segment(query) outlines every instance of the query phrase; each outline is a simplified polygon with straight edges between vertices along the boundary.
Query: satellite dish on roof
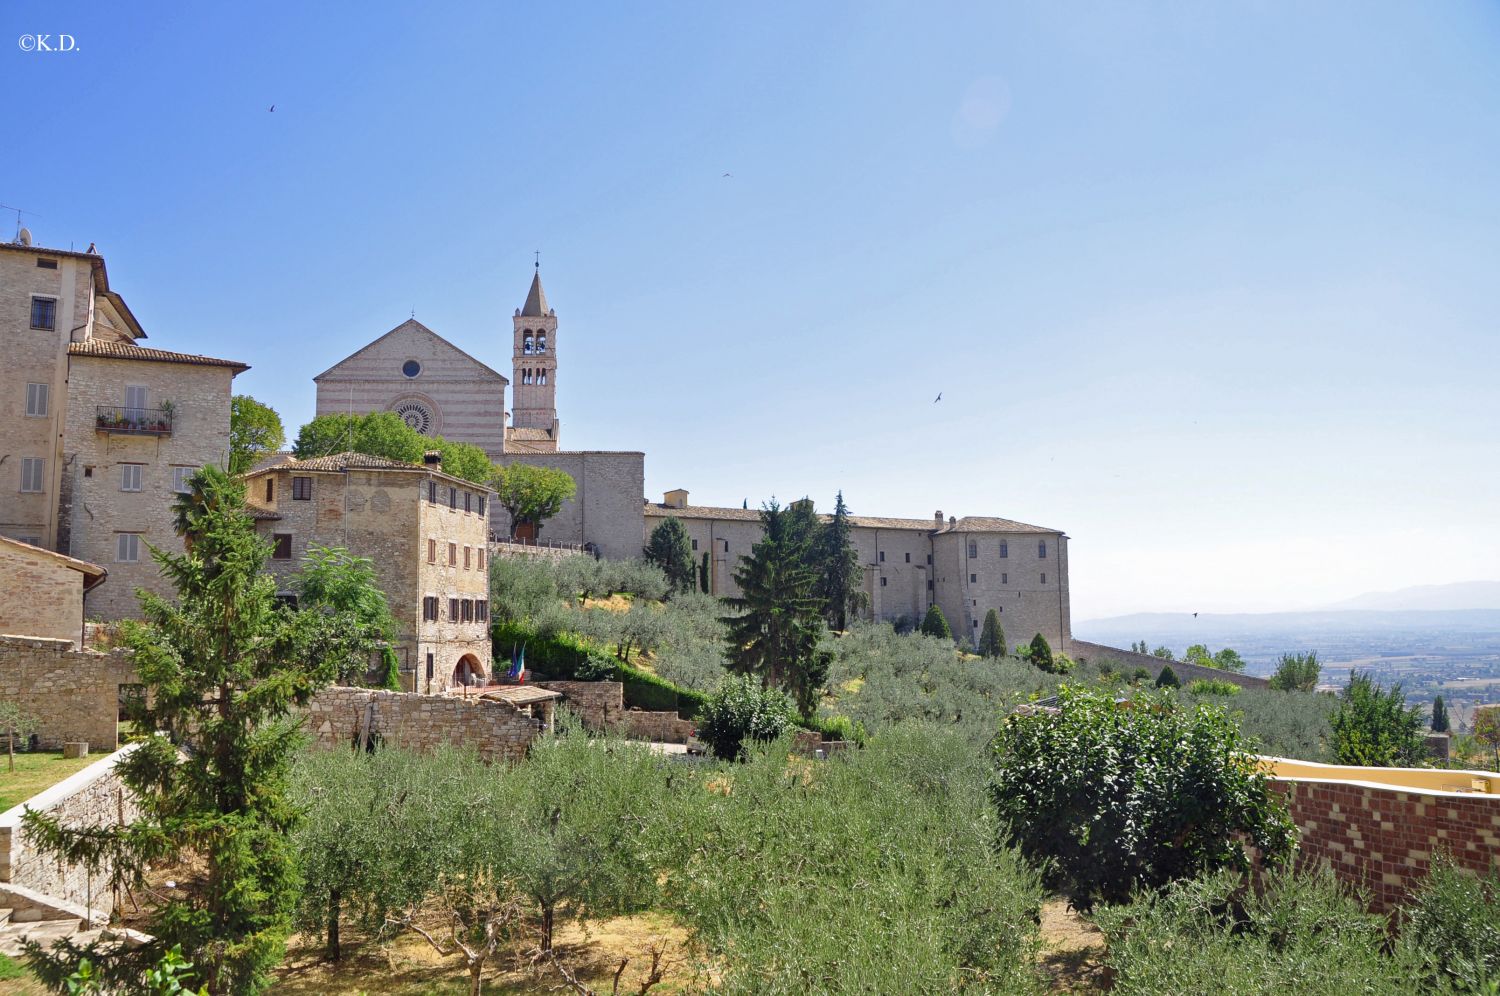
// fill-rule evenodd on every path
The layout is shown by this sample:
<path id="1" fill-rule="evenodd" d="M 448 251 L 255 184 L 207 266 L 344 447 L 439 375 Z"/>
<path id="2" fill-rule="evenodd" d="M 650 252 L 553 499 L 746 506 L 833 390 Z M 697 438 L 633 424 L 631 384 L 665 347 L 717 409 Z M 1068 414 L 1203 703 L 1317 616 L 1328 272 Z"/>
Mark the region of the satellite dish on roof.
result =
<path id="1" fill-rule="evenodd" d="M 18 232 L 17 237 L 17 243 L 24 246 L 32 246 L 32 234 L 29 229 L 25 227 L 21 227 Z"/>

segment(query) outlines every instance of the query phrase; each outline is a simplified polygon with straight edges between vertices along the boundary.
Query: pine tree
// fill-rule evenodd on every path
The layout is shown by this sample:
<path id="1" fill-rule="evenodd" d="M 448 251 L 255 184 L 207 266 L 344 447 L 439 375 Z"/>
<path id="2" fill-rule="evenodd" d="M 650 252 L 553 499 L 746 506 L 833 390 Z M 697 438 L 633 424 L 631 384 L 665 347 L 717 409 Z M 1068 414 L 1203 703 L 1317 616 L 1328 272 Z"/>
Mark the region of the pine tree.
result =
<path id="1" fill-rule="evenodd" d="M 1174 669 L 1169 665 L 1164 665 L 1161 670 L 1156 679 L 1155 684 L 1157 688 L 1181 688 L 1181 683 Z"/>
<path id="2" fill-rule="evenodd" d="M 816 574 L 807 566 L 809 533 L 804 515 L 796 507 L 782 508 L 774 499 L 761 511 L 763 538 L 753 546 L 749 556 L 742 558 L 733 576 L 742 594 L 737 598 L 725 598 L 725 603 L 739 614 L 724 618 L 728 631 L 728 656 L 731 670 L 760 676 L 764 688 L 777 687 L 792 693 L 805 717 L 813 713 L 831 661 L 816 650 L 822 631 L 821 604 L 814 592 Z"/>
<path id="3" fill-rule="evenodd" d="M 652 531 L 648 544 L 642 551 L 646 560 L 662 569 L 673 589 L 679 592 L 691 591 L 695 581 L 695 566 L 689 537 L 681 521 L 674 516 L 669 516 Z"/>
<path id="4" fill-rule="evenodd" d="M 862 586 L 864 572 L 853 544 L 847 506 L 840 491 L 837 495 L 835 508 L 830 521 L 821 527 L 813 551 L 814 568 L 819 573 L 815 592 L 824 603 L 825 618 L 830 628 L 841 632 L 848 628 L 849 618 L 869 603 Z"/>
<path id="5" fill-rule="evenodd" d="M 982 656 L 990 658 L 999 658 L 1005 656 L 1006 652 L 1005 637 L 1003 629 L 999 621 L 997 611 L 992 608 L 987 613 L 984 620 L 978 647 L 978 651 Z"/>
<path id="6" fill-rule="evenodd" d="M 1049 672 L 1054 670 L 1055 664 L 1052 651 L 1048 642 L 1041 633 L 1037 632 L 1034 636 L 1025 655 L 1032 664 L 1042 670 Z"/>
<path id="7" fill-rule="evenodd" d="M 940 608 L 934 603 L 929 607 L 920 627 L 920 632 L 925 635 L 942 639 L 953 639 L 950 627 Z"/>
<path id="8" fill-rule="evenodd" d="M 1439 733 L 1446 733 L 1450 731 L 1450 725 L 1443 696 L 1439 695 L 1435 697 L 1432 708 L 1430 729 L 1434 732 Z"/>
<path id="9" fill-rule="evenodd" d="M 108 886 L 141 886 L 146 865 L 172 860 L 202 871 L 162 905 L 150 928 L 155 944 L 94 951 L 89 957 L 101 981 L 130 988 L 164 951 L 178 944 L 211 994 L 254 994 L 265 987 L 269 970 L 281 959 L 297 894 L 297 876 L 289 840 L 299 815 L 288 794 L 289 761 L 303 741 L 288 714 L 331 678 L 331 668 L 310 652 L 330 618 L 316 612 L 297 612 L 278 607 L 275 580 L 263 570 L 270 551 L 244 510 L 244 487 L 218 468 L 206 467 L 194 474 L 174 509 L 188 552 L 180 556 L 153 549 L 152 556 L 177 590 L 175 600 L 140 591 L 143 622 L 127 626 L 124 637 L 146 691 L 138 728 L 151 731 L 115 769 L 141 805 L 140 819 L 126 828 L 67 828 L 54 816 L 33 811 L 26 816 L 26 828 L 41 852 L 68 863 L 111 870 Z M 35 974 L 58 990 L 85 953 L 67 945 L 33 956 Z"/>

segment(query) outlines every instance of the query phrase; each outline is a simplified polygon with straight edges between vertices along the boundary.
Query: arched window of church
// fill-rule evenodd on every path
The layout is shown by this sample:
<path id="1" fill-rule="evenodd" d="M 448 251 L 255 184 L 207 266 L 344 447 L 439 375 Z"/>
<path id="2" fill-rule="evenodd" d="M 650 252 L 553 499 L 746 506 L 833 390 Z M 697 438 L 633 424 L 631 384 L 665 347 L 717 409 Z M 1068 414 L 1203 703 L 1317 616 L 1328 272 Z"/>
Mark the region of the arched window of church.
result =
<path id="1" fill-rule="evenodd" d="M 545 332 L 538 333 L 536 344 L 536 351 L 539 353 L 546 353 L 547 349 L 547 338 Z"/>
<path id="2" fill-rule="evenodd" d="M 542 385 L 547 385 L 547 372 L 544 368 L 538 371 L 538 383 Z"/>
<path id="3" fill-rule="evenodd" d="M 533 336 L 528 330 L 523 337 L 523 353 L 528 355 L 534 353 L 535 341 Z"/>
<path id="4" fill-rule="evenodd" d="M 524 369 L 522 376 L 522 383 L 528 385 L 532 383 L 532 371 L 529 369 Z"/>

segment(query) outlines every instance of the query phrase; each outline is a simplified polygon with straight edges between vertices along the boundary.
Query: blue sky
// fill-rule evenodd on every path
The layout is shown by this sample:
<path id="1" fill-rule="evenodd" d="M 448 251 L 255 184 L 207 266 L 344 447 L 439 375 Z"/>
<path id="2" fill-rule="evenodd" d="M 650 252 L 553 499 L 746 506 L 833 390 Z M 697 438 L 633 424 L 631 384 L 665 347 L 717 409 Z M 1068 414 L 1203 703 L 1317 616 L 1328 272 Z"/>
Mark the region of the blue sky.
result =
<path id="1" fill-rule="evenodd" d="M 535 249 L 560 323 L 559 404 L 569 447 L 645 449 L 648 494 L 685 486 L 701 504 L 844 495 L 855 512 L 895 515 L 1000 514 L 1069 532 L 1075 619 L 1138 610 L 1256 610 L 1311 606 L 1374 589 L 1500 576 L 1500 344 L 1500 6 L 1491 3 L 997 4 L 176 4 L 6 0 L 0 7 L 0 81 L 10 138 L 0 164 L 0 203 L 23 207 L 39 243 L 99 247 L 155 346 L 227 356 L 253 364 L 236 386 L 279 409 L 292 432 L 312 414 L 314 375 L 411 314 L 490 365 L 508 370 L 510 314 L 523 301 Z M 76 52 L 21 52 L 24 33 L 74 36 Z"/>

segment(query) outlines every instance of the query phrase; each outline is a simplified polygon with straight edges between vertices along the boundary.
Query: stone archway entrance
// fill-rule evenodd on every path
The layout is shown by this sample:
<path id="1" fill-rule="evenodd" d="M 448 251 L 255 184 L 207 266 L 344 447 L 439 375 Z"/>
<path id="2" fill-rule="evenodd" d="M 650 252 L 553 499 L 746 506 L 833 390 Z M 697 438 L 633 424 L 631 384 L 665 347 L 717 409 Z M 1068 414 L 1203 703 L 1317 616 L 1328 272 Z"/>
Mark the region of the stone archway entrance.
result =
<path id="1" fill-rule="evenodd" d="M 482 667 L 477 658 L 472 654 L 464 654 L 454 668 L 452 678 L 454 686 L 459 687 L 485 685 L 487 680 Z"/>

